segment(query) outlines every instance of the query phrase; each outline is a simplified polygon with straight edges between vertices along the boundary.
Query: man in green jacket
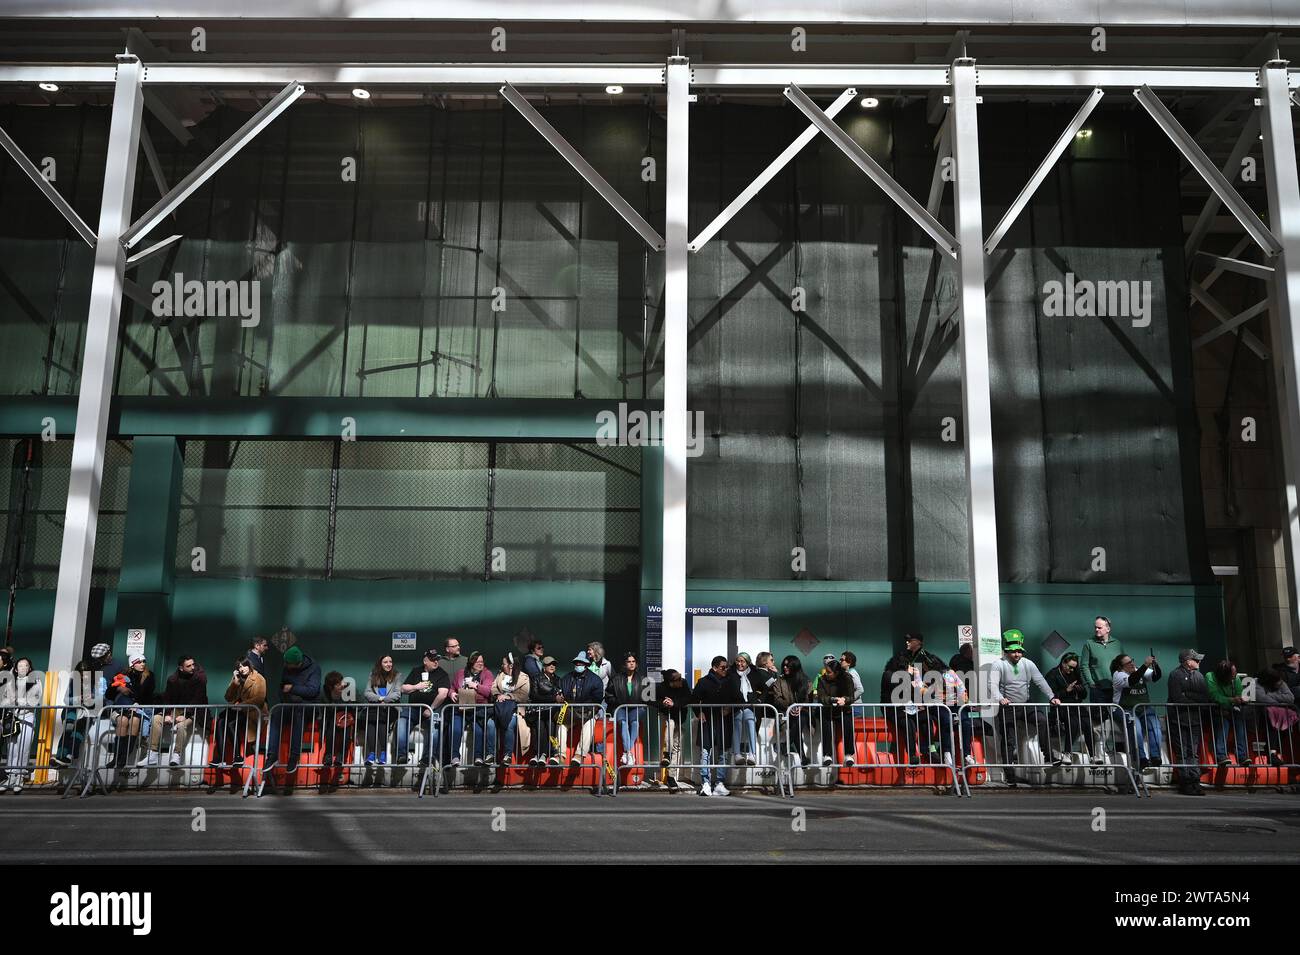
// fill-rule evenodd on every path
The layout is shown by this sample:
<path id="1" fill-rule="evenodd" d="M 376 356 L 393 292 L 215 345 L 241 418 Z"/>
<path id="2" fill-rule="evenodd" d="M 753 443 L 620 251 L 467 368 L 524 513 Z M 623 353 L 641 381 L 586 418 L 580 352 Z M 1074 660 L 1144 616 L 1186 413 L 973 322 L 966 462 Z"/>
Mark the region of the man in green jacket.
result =
<path id="1" fill-rule="evenodd" d="M 1090 703 L 1112 704 L 1112 680 L 1111 665 L 1115 658 L 1125 653 L 1122 643 L 1111 636 L 1111 623 L 1107 617 L 1097 616 L 1094 622 L 1094 637 L 1085 643 L 1080 653 L 1080 668 L 1090 689 Z"/>

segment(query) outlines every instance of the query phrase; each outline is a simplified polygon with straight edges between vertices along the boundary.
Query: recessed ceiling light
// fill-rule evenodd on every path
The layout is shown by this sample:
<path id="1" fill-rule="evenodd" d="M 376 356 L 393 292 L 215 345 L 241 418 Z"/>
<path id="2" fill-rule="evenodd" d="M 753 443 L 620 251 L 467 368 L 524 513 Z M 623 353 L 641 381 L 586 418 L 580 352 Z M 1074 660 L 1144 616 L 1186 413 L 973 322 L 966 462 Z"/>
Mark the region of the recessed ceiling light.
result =
<path id="1" fill-rule="evenodd" d="M 1089 139 L 1092 135 L 1092 129 L 1084 128 L 1079 130 L 1076 134 L 1076 139 Z"/>
<path id="2" fill-rule="evenodd" d="M 606 93 L 612 95 L 617 95 L 623 93 L 624 90 L 622 86 L 616 85 L 610 85 L 606 87 Z"/>
<path id="3" fill-rule="evenodd" d="M 371 95 L 369 91 L 363 88 L 355 88 L 351 91 L 351 95 L 355 98 L 363 100 L 369 99 Z"/>
<path id="4" fill-rule="evenodd" d="M 861 107 L 871 109 L 879 106 L 879 99 L 875 97 L 866 97 L 861 100 Z"/>
<path id="5" fill-rule="evenodd" d="M 49 92 L 56 92 L 59 90 L 59 86 L 55 83 L 49 82 L 42 82 L 37 85 L 42 90 Z"/>

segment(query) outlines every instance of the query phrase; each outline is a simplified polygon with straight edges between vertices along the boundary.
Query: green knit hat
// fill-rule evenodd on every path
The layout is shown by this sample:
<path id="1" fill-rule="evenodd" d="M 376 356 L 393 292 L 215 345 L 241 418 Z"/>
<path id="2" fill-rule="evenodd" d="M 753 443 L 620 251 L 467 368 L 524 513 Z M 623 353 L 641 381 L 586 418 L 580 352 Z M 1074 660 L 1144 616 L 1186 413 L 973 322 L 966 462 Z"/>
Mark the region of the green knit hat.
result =
<path id="1" fill-rule="evenodd" d="M 1004 651 L 1019 650 L 1023 652 L 1025 639 L 1022 631 L 1015 629 L 1009 629 L 1003 633 L 1003 637 Z"/>
<path id="2" fill-rule="evenodd" d="M 284 653 L 283 658 L 285 665 L 296 666 L 301 664 L 303 660 L 303 652 L 297 645 L 289 647 Z"/>

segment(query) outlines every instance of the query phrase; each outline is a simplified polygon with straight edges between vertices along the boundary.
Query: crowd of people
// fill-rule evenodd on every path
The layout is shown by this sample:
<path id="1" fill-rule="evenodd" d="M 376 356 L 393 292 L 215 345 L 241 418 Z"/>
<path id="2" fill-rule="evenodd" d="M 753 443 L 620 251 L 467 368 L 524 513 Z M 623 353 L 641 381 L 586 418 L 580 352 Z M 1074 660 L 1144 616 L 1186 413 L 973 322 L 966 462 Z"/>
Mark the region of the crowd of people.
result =
<path id="1" fill-rule="evenodd" d="M 584 765 L 604 741 L 597 722 L 612 717 L 617 763 L 660 768 L 656 779 L 677 790 L 684 743 L 702 795 L 728 795 L 724 768 L 774 764 L 779 733 L 787 769 L 805 765 L 851 769 L 861 760 L 857 725 L 865 695 L 855 653 L 826 654 L 811 675 L 797 655 L 716 656 L 694 684 L 678 669 L 648 672 L 635 651 L 609 658 L 598 641 L 563 664 L 537 639 L 495 661 L 495 674 L 483 651 L 463 652 L 454 636 L 402 674 L 392 654 L 378 657 L 361 687 L 322 666 L 295 643 L 285 648 L 279 675 L 268 675 L 269 640 L 261 636 L 237 657 L 221 695 L 229 707 L 209 706 L 208 674 L 194 657 L 182 654 L 160 689 L 144 655 L 134 654 L 122 665 L 105 642 L 92 647 L 70 688 L 66 716 L 50 757 L 54 765 L 74 764 L 87 740 L 109 734 L 107 770 L 185 765 L 190 741 L 197 731 L 214 740 L 208 763 L 219 770 L 245 767 L 262 739 L 266 765 L 297 771 L 306 727 L 317 725 L 326 769 L 352 765 L 356 746 L 370 769 L 409 763 L 418 729 L 428 764 L 551 767 Z M 1166 677 L 1153 654 L 1134 658 L 1112 634 L 1109 619 L 1097 617 L 1092 639 L 1044 672 L 1025 653 L 1025 635 L 1013 629 L 1003 635 L 1003 655 L 976 674 L 969 644 L 945 661 L 927 649 L 923 633 L 909 632 L 880 674 L 880 701 L 896 705 L 885 711 L 899 763 L 1022 766 L 1021 742 L 1036 738 L 1041 766 L 1061 766 L 1079 741 L 1093 763 L 1107 763 L 1106 734 L 1117 725 L 1111 745 L 1130 754 L 1129 766 L 1138 771 L 1162 765 L 1162 724 L 1150 700 L 1150 687 Z M 1256 675 L 1248 730 L 1247 693 L 1231 659 L 1202 672 L 1203 654 L 1186 648 L 1168 679 L 1167 727 L 1178 789 L 1199 794 L 1202 733 L 1210 729 L 1218 766 L 1227 768 L 1230 733 L 1237 765 L 1251 766 L 1250 732 L 1268 744 L 1264 760 L 1276 766 L 1297 762 L 1288 742 L 1300 693 L 1300 653 L 1287 646 L 1281 663 Z M 23 790 L 34 737 L 34 712 L 1 699 L 0 792 Z M 11 689 L 33 675 L 32 661 L 0 648 L 0 672 Z M 972 714 L 975 676 L 983 682 L 980 699 L 1002 705 L 991 720 Z M 92 707 L 110 705 L 106 728 Z M 979 761 L 972 743 L 980 737 L 985 757 Z M 1029 706 L 1035 688 L 1048 703 Z"/>

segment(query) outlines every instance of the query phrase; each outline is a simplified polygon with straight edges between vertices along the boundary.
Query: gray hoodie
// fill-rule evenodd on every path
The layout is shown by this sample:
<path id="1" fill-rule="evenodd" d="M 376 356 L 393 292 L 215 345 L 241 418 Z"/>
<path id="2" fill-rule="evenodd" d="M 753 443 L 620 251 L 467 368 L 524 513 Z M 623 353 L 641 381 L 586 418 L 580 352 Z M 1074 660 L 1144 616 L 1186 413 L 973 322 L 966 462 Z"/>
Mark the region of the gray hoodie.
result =
<path id="1" fill-rule="evenodd" d="M 989 670 L 990 700 L 996 700 L 1004 698 L 1014 703 L 1029 703 L 1029 687 L 1031 682 L 1049 699 L 1055 695 L 1036 664 L 1025 656 L 1018 663 L 1014 666 L 1005 658 L 994 661 Z"/>

